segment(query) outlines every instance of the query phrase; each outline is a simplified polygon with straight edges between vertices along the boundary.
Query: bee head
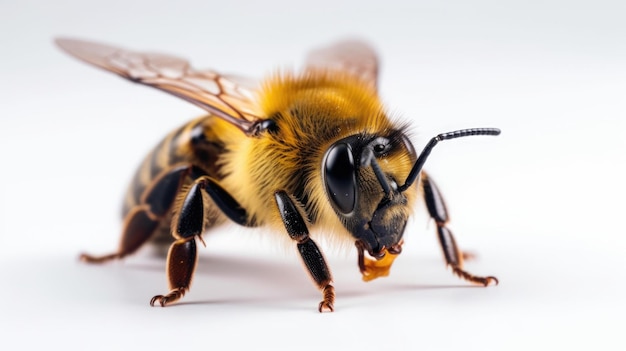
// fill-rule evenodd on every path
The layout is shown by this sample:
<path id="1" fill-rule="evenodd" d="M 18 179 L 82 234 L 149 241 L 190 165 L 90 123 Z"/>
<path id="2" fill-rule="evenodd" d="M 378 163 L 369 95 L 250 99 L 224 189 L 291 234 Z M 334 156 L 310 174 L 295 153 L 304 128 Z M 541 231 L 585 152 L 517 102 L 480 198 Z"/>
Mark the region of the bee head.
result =
<path id="1" fill-rule="evenodd" d="M 372 257 L 382 257 L 386 251 L 399 253 L 401 249 L 400 244 L 410 213 L 412 194 L 406 191 L 419 179 L 423 166 L 434 147 L 441 141 L 470 136 L 489 135 L 495 136 L 501 134 L 498 128 L 470 128 L 439 134 L 431 139 L 418 156 L 407 136 L 400 130 L 393 130 L 385 136 L 362 134 L 353 135 L 334 142 L 325 153 L 322 164 L 323 181 L 328 199 L 345 228 L 351 233 L 359 247 L 367 251 Z M 403 181 L 401 186 L 397 180 Z"/>
<path id="2" fill-rule="evenodd" d="M 386 136 L 362 134 L 353 135 L 334 142 L 325 153 L 322 165 L 322 175 L 326 194 L 335 212 L 346 229 L 350 232 L 357 242 L 373 256 L 379 256 L 387 250 L 400 250 L 399 245 L 410 214 L 410 202 L 405 193 L 399 190 L 397 179 L 405 179 L 416 157 L 414 148 L 404 133 L 400 131 L 393 131 Z M 381 162 L 386 168 L 381 168 Z"/>

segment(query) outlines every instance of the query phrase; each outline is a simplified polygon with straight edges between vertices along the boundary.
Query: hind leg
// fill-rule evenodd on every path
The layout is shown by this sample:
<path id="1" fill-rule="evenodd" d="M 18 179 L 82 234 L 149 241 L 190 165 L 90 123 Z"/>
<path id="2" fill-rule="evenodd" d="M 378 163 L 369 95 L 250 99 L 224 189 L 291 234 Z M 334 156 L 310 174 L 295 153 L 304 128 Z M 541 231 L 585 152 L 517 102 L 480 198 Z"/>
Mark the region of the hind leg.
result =
<path id="1" fill-rule="evenodd" d="M 139 204 L 130 209 L 124 220 L 123 227 L 122 237 L 117 251 L 106 255 L 96 256 L 84 253 L 80 255 L 80 260 L 90 263 L 101 263 L 116 259 L 122 258 L 137 251 L 158 230 L 163 219 L 167 217 L 168 213 L 185 178 L 190 175 L 192 171 L 192 167 L 188 165 L 177 165 L 163 171 L 145 191 Z"/>
<path id="2" fill-rule="evenodd" d="M 449 220 L 448 212 L 439 190 L 426 173 L 422 173 L 422 181 L 425 201 L 430 215 L 436 222 L 439 241 L 442 248 L 446 263 L 453 271 L 453 273 L 465 280 L 486 286 L 492 283 L 498 284 L 497 278 L 490 276 L 483 277 L 474 275 L 469 273 L 463 269 L 463 258 L 473 256 L 470 254 L 464 254 L 458 248 L 452 232 L 446 226 Z"/>

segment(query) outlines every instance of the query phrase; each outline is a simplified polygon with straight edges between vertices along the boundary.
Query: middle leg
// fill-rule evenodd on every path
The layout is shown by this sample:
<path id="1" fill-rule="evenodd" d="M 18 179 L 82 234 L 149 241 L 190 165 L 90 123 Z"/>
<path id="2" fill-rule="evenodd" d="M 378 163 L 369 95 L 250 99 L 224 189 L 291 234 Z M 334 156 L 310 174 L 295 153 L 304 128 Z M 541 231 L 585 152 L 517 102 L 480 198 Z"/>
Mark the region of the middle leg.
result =
<path id="1" fill-rule="evenodd" d="M 150 302 L 153 307 L 157 302 L 163 307 L 180 299 L 189 290 L 197 262 L 196 238 L 202 241 L 201 235 L 206 228 L 219 218 L 217 213 L 211 214 L 208 208 L 211 204 L 206 203 L 203 192 L 209 196 L 215 206 L 221 210 L 223 214 L 238 224 L 250 226 L 255 225 L 254 220 L 249 218 L 247 213 L 230 194 L 223 189 L 215 180 L 208 176 L 202 176 L 194 181 L 183 193 L 174 206 L 174 213 L 171 228 L 172 234 L 176 240 L 170 247 L 167 259 L 167 274 L 170 291 L 164 295 L 155 295 Z"/>

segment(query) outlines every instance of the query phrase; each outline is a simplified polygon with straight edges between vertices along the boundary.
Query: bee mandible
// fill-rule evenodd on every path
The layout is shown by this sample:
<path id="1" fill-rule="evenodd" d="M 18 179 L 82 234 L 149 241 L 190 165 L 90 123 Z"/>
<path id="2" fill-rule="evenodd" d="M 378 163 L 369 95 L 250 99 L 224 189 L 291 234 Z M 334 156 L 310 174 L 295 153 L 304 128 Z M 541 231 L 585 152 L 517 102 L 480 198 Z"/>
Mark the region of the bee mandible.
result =
<path id="1" fill-rule="evenodd" d="M 135 252 L 146 243 L 168 243 L 167 272 L 170 292 L 152 297 L 150 305 L 166 306 L 182 298 L 189 289 L 197 262 L 197 243 L 206 231 L 229 220 L 246 227 L 263 226 L 293 241 L 310 276 L 323 295 L 318 311 L 334 311 L 335 297 L 332 275 L 321 250 L 309 234 L 332 235 L 355 245 L 358 253 L 358 266 L 365 282 L 388 274 L 394 259 L 401 253 L 405 228 L 418 196 L 423 197 L 430 215 L 434 221 L 446 264 L 462 279 L 485 286 L 498 282 L 494 276 L 475 276 L 463 269 L 463 257 L 447 224 L 449 216 L 443 199 L 434 181 L 421 169 L 433 148 L 441 141 L 468 136 L 501 134 L 496 128 L 465 129 L 436 135 L 419 154 L 407 136 L 407 125 L 390 118 L 379 98 L 377 90 L 378 58 L 372 47 L 360 41 L 344 41 L 312 51 L 301 73 L 285 72 L 274 74 L 255 87 L 238 77 L 192 68 L 187 61 L 170 55 L 135 52 L 99 43 L 64 38 L 55 40 L 58 46 L 74 57 L 138 83 L 159 89 L 179 97 L 205 110 L 208 114 L 185 124 L 170 133 L 147 155 L 130 184 L 124 201 L 122 238 L 117 252 L 103 256 L 81 255 L 83 262 L 99 263 L 122 258 Z"/>

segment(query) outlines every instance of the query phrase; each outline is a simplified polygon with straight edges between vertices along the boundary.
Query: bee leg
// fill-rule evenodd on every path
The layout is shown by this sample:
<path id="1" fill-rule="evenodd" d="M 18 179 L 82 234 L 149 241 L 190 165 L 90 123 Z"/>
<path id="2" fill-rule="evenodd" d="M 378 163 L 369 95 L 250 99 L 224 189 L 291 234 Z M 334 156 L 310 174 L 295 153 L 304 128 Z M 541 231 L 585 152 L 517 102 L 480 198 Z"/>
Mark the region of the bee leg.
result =
<path id="1" fill-rule="evenodd" d="M 448 212 L 444 201 L 439 190 L 433 181 L 429 178 L 427 174 L 422 172 L 422 181 L 425 201 L 430 215 L 436 222 L 439 241 L 442 248 L 447 265 L 452 268 L 454 274 L 470 282 L 487 286 L 492 282 L 498 284 L 497 278 L 490 276 L 483 277 L 472 275 L 463 269 L 463 260 L 464 256 L 457 247 L 456 242 L 452 233 L 446 226 L 449 220 Z"/>
<path id="2" fill-rule="evenodd" d="M 194 236 L 186 238 L 182 238 L 172 243 L 168 253 L 167 262 L 167 275 L 169 283 L 170 292 L 165 295 L 156 295 L 150 301 L 150 305 L 154 306 L 157 301 L 163 307 L 176 301 L 183 297 L 186 291 L 189 289 L 197 261 L 197 250 Z"/>
<path id="3" fill-rule="evenodd" d="M 150 302 L 153 307 L 157 302 L 163 307 L 176 301 L 183 297 L 186 291 L 189 290 L 197 262 L 197 254 L 195 238 L 202 240 L 200 236 L 211 220 L 205 214 L 206 205 L 201 192 L 206 192 L 211 198 L 216 206 L 229 218 L 239 224 L 251 226 L 255 224 L 253 220 L 249 220 L 247 213 L 217 182 L 208 176 L 201 176 L 187 189 L 181 201 L 177 201 L 174 207 L 174 215 L 172 221 L 172 234 L 176 240 L 171 246 L 167 258 L 167 270 L 170 292 L 165 295 L 155 295 Z"/>
<path id="4" fill-rule="evenodd" d="M 329 311 L 334 311 L 334 303 L 335 297 L 334 288 L 331 284 L 332 278 L 330 271 L 326 263 L 322 253 L 314 241 L 310 239 L 308 230 L 305 222 L 297 208 L 285 191 L 276 191 L 275 198 L 282 220 L 290 237 L 297 242 L 297 247 L 304 263 L 314 281 L 322 292 L 323 298 L 318 307 L 318 312 Z"/>
<path id="5" fill-rule="evenodd" d="M 195 241 L 195 237 L 201 234 L 205 225 L 204 206 L 201 190 L 202 184 L 199 178 L 186 191 L 181 201 L 177 201 L 173 211 L 175 214 L 172 221 L 172 235 L 176 238 L 175 242 L 171 244 L 168 254 L 167 261 L 167 274 L 170 291 L 167 295 L 157 295 L 152 298 L 150 302 L 152 306 L 157 302 L 163 307 L 180 299 L 189 288 L 195 268 L 197 260 L 197 251 Z"/>
<path id="6" fill-rule="evenodd" d="M 122 258 L 133 253 L 141 247 L 153 234 L 157 229 L 161 221 L 166 215 L 173 202 L 185 176 L 189 175 L 192 169 L 189 165 L 177 165 L 166 170 L 161 173 L 143 195 L 141 203 L 132 208 L 126 216 L 124 220 L 122 238 L 117 252 L 111 254 L 100 256 L 94 256 L 87 254 L 81 254 L 80 259 L 85 262 L 92 263 L 102 263 L 110 260 Z"/>

